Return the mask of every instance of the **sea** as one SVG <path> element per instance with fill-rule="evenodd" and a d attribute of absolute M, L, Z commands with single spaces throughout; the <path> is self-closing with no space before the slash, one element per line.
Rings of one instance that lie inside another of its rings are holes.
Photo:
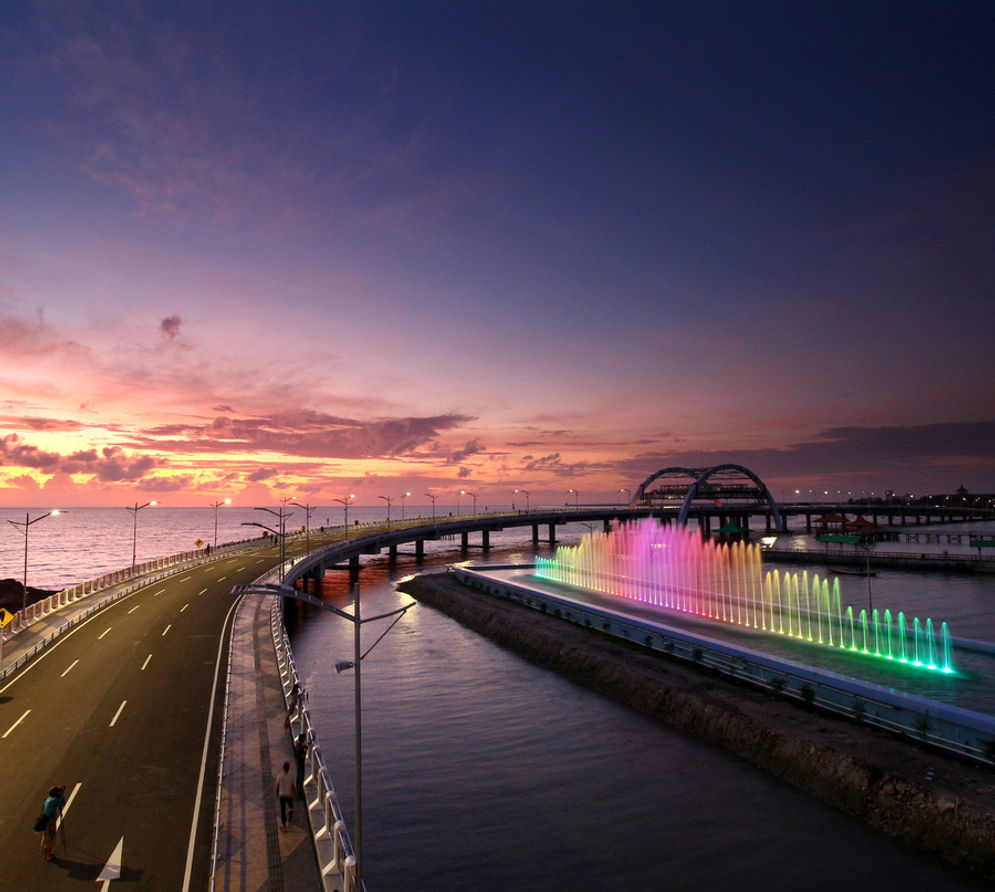
<path fill-rule="evenodd" d="M 695 741 L 500 648 L 426 605 L 417 605 L 393 625 L 391 619 L 364 625 L 362 687 L 362 835 L 365 887 L 372 890 L 549 890 L 833 890 L 856 883 L 884 890 L 986 889 L 971 878 L 892 841 L 722 751 Z M 214 542 L 215 509 L 153 507 L 134 514 L 122 508 L 78 509 L 30 525 L 28 585 L 58 588 L 130 565 L 133 543 L 139 561 Z M 324 753 L 351 829 L 355 823 L 354 676 L 334 671 L 335 660 L 353 658 L 352 626 L 327 612 L 293 604 L 287 611 L 295 655 Z M 995 577 L 887 570 L 872 578 L 875 604 L 924 604 L 959 636 L 995 642 Z M 459 539 L 427 543 L 424 565 L 402 552 L 392 565 L 385 556 L 364 557 L 359 589 L 365 618 L 389 611 L 410 601 L 395 584 L 415 572 L 444 572 L 451 563 L 485 558 L 471 537 L 470 552 L 461 552 Z M 252 509 L 227 507 L 217 510 L 218 543 L 254 538 L 275 518 Z M 528 562 L 536 555 L 529 528 L 525 527 L 491 535 L 490 561 Z M 0 578 L 20 578 L 25 565 L 22 529 L 9 525 L 0 539 Z M 328 572 L 322 597 L 348 610 L 353 597 L 346 573 Z M 342 525 L 344 511 L 340 506 L 312 510 L 310 527 Z M 384 520 L 383 508 L 349 508 L 349 524 Z M 562 543 L 577 542 L 591 528 L 575 523 L 556 530 Z M 782 538 L 777 547 L 816 547 L 798 532 Z M 855 576 L 840 582 L 857 587 L 849 599 L 858 604 L 868 581 Z M 21 522 L 44 512 L 3 510 L 0 517 Z M 406 507 L 406 517 L 431 517 L 432 506 Z M 922 552 L 927 546 L 884 543 L 878 547 Z M 291 516 L 291 529 L 304 524 L 304 509 Z M 825 573 L 826 561 L 813 560 L 810 571 Z M 990 533 L 994 527 L 975 524 L 963 528 Z"/>

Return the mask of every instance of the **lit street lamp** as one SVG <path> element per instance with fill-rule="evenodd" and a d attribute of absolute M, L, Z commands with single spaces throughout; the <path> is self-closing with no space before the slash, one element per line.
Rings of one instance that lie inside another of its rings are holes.
<path fill-rule="evenodd" d="M 213 550 L 217 551 L 218 525 L 218 509 L 223 506 L 231 504 L 231 498 L 227 498 L 223 500 L 214 503 L 210 506 L 214 508 L 214 539 Z"/>
<path fill-rule="evenodd" d="M 517 489 L 513 491 L 516 493 L 522 492 L 526 497 L 526 504 L 527 502 L 526 514 L 530 513 L 529 491 Z"/>
<path fill-rule="evenodd" d="M 348 509 L 350 501 L 356 497 L 353 493 L 344 498 L 333 499 L 344 506 L 344 523 L 345 537 L 347 540 L 349 536 L 348 517 Z"/>
<path fill-rule="evenodd" d="M 619 491 L 620 501 L 620 505 L 628 502 L 630 500 L 621 498 L 622 494 L 624 494 L 627 496 L 631 496 L 630 491 L 626 488 L 620 488 Z"/>
<path fill-rule="evenodd" d="M 135 507 L 126 506 L 126 510 L 132 512 L 133 516 L 133 553 L 131 569 L 134 571 L 136 564 L 137 527 L 137 520 L 138 512 L 144 508 L 157 505 L 157 501 L 154 500 L 140 505 L 136 502 Z"/>
<path fill-rule="evenodd" d="M 405 518 L 405 499 L 411 495 L 411 492 L 406 492 L 401 495 L 402 518 L 402 523 Z"/>
<path fill-rule="evenodd" d="M 476 515 L 477 511 L 477 506 L 476 508 L 477 501 L 477 497 L 476 493 L 469 491 L 461 490 L 461 495 L 470 495 L 473 500 L 473 514 Z"/>
<path fill-rule="evenodd" d="M 57 508 L 38 517 L 32 518 L 26 513 L 24 522 L 19 521 L 7 520 L 14 526 L 20 528 L 25 540 L 24 557 L 24 566 L 22 586 L 22 608 L 20 624 L 23 625 L 26 608 L 27 586 L 28 552 L 28 532 L 31 525 L 41 520 L 50 516 L 55 516 L 61 513 Z"/>
<path fill-rule="evenodd" d="M 575 498 L 575 508 L 579 507 L 578 504 L 579 494 L 576 490 L 571 488 L 568 492 L 574 494 Z"/>

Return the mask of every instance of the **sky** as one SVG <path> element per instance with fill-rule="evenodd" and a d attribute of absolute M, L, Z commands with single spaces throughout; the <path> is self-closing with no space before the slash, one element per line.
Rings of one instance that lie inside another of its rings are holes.
<path fill-rule="evenodd" d="M 263 506 L 293 495 L 317 504 L 354 494 L 360 506 L 412 492 L 414 505 L 466 489 L 483 504 L 509 504 L 524 489 L 536 504 L 615 501 L 659 469 L 735 463 L 752 469 L 780 500 L 794 493 L 995 492 L 995 290 L 995 5 L 985 2 L 345 2 L 1 2 L 0 13 L 0 507 L 203 505 L 222 499 Z"/>

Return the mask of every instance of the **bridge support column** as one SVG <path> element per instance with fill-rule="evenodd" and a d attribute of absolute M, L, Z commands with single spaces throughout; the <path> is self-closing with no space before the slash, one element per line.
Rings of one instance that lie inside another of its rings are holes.
<path fill-rule="evenodd" d="M 468 532 L 464 531 L 461 534 L 461 550 L 465 553 L 468 549 L 469 544 L 468 541 Z"/>
<path fill-rule="evenodd" d="M 489 530 L 482 530 L 482 547 L 483 551 L 487 552 L 490 546 L 489 541 Z"/>
<path fill-rule="evenodd" d="M 359 555 L 353 555 L 349 560 L 349 577 L 350 585 L 354 585 L 359 581 L 360 565 Z"/>
<path fill-rule="evenodd" d="M 550 523 L 548 526 L 548 541 L 551 546 L 556 545 L 556 527 L 555 523 Z"/>
<path fill-rule="evenodd" d="M 532 540 L 533 546 L 538 545 L 539 539 L 539 524 L 532 524 L 531 528 L 532 530 Z"/>
<path fill-rule="evenodd" d="M 388 554 L 390 563 L 395 563 L 397 558 L 397 544 L 393 544 L 388 547 Z"/>
<path fill-rule="evenodd" d="M 415 552 L 416 562 L 420 564 L 424 562 L 424 539 L 417 539 L 415 545 Z"/>
<path fill-rule="evenodd" d="M 603 522 L 603 530 L 607 535 L 611 530 L 611 520 L 607 518 Z"/>

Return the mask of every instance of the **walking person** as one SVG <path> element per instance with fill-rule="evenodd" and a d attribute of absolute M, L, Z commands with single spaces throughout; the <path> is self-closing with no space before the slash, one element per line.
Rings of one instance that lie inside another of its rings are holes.
<path fill-rule="evenodd" d="M 294 754 L 296 766 L 296 784 L 297 798 L 302 800 L 305 798 L 304 793 L 304 784 L 305 764 L 308 748 L 306 734 L 302 732 L 298 736 L 294 748 Z"/>
<path fill-rule="evenodd" d="M 279 798 L 281 817 L 281 831 L 286 833 L 288 820 L 292 822 L 295 796 L 295 784 L 290 775 L 290 763 L 286 761 L 283 765 L 283 772 L 278 777 L 276 783 L 276 794 Z"/>
<path fill-rule="evenodd" d="M 50 790 L 43 806 L 43 812 L 48 821 L 42 833 L 41 847 L 44 860 L 53 861 L 53 849 L 56 841 L 57 823 L 66 804 L 64 796 L 65 786 L 53 786 Z"/>

